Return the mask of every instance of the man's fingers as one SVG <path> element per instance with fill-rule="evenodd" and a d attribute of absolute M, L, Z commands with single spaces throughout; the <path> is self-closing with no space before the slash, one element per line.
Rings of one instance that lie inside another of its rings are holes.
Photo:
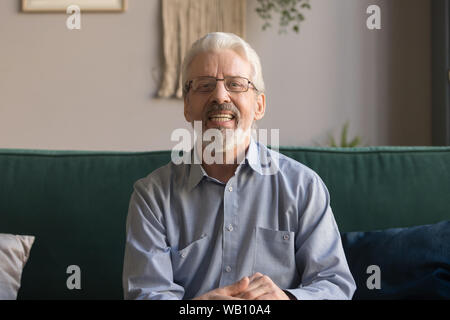
<path fill-rule="evenodd" d="M 215 289 L 193 299 L 196 300 L 242 300 L 236 296 L 247 289 L 249 282 L 249 277 L 244 277 L 239 281 L 231 285 L 220 288 Z"/>
<path fill-rule="evenodd" d="M 246 290 L 248 286 L 250 281 L 248 277 L 244 277 L 239 281 L 233 284 L 222 288 L 220 292 L 221 293 L 223 293 L 225 295 L 234 296 L 239 294 L 245 290 Z"/>
<path fill-rule="evenodd" d="M 252 282 L 245 290 L 238 295 L 238 297 L 242 297 L 248 292 L 254 291 L 262 286 L 264 286 L 264 283 L 260 282 Z"/>
<path fill-rule="evenodd" d="M 253 281 L 251 281 L 246 291 L 249 291 L 254 289 L 266 283 L 270 283 L 271 282 L 270 278 L 259 273 L 257 273 L 253 279 Z"/>
<path fill-rule="evenodd" d="M 256 273 L 250 277 L 248 286 L 237 295 L 234 296 L 242 298 L 245 293 L 247 292 L 255 289 L 263 284 L 263 275 L 259 273 Z"/>
<path fill-rule="evenodd" d="M 254 280 L 255 280 L 262 277 L 264 275 L 258 272 L 254 274 L 249 278 L 251 284 Z"/>
<path fill-rule="evenodd" d="M 289 296 L 280 289 L 268 276 L 258 273 L 251 276 L 250 279 L 251 281 L 247 289 L 240 294 L 236 296 L 236 297 L 248 300 L 273 299 L 289 299 Z"/>
<path fill-rule="evenodd" d="M 248 289 L 244 292 L 237 296 L 240 298 L 248 300 L 252 300 L 257 299 L 257 298 L 270 292 L 272 288 L 269 284 L 265 283 L 261 283 L 260 285 L 254 288 L 250 289 L 251 288 Z"/>
<path fill-rule="evenodd" d="M 274 294 L 272 293 L 267 293 L 265 294 L 260 296 L 255 299 L 257 300 L 275 300 L 276 298 Z"/>
<path fill-rule="evenodd" d="M 254 300 L 261 296 L 265 295 L 268 293 L 267 289 L 269 289 L 265 286 L 261 286 L 257 288 L 249 291 L 247 291 L 241 294 L 239 297 L 240 298 L 247 300 Z"/>

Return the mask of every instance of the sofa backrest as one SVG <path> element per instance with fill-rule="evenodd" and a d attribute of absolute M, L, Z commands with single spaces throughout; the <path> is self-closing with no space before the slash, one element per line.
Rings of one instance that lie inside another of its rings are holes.
<path fill-rule="evenodd" d="M 0 233 L 34 235 L 36 239 L 22 277 L 22 286 L 19 292 L 19 299 L 119 299 L 123 297 L 121 280 L 125 238 L 125 224 L 129 201 L 135 181 L 170 161 L 170 152 L 103 152 L 16 150 L 0 149 Z M 317 148 L 281 148 L 280 152 L 310 167 L 320 175 L 330 191 L 331 203 L 340 231 L 362 231 L 427 224 L 450 219 L 450 147 L 374 147 L 351 149 Z M 66 283 L 68 277 L 67 268 L 75 264 L 81 268 L 81 290 L 68 290 Z"/>
<path fill-rule="evenodd" d="M 324 181 L 330 192 L 332 209 L 341 232 L 356 231 L 363 231 L 428 224 L 450 219 L 450 147 L 368 147 L 348 149 L 318 148 L 299 149 L 295 148 L 281 148 L 282 153 L 306 165 L 317 172 Z"/>

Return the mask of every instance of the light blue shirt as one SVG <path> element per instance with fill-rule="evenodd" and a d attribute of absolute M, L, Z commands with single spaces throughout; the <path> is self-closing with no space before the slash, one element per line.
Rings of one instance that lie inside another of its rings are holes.
<path fill-rule="evenodd" d="M 356 287 L 345 257 L 338 229 L 330 205 L 330 197 L 325 185 L 317 174 L 305 166 L 252 140 L 245 157 L 238 167 L 233 177 L 225 184 L 208 176 L 200 164 L 168 164 L 136 182 L 129 206 L 126 229 L 127 233 L 123 273 L 124 299 L 191 299 L 211 290 L 231 284 L 246 276 L 259 272 L 268 276 L 283 290 L 287 290 L 298 299 L 351 299 Z M 268 163 L 261 159 L 273 159 L 274 155 L 278 157 L 276 173 L 269 174 L 264 170 Z"/>

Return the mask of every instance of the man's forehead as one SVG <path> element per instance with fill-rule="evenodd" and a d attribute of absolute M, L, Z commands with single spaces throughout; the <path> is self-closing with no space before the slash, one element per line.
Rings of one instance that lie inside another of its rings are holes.
<path fill-rule="evenodd" d="M 220 73 L 224 76 L 241 76 L 248 77 L 250 76 L 251 66 L 249 62 L 242 56 L 236 52 L 230 49 L 219 51 L 208 51 L 197 54 L 192 61 L 189 68 L 189 73 L 190 77 L 205 76 L 215 76 Z"/>

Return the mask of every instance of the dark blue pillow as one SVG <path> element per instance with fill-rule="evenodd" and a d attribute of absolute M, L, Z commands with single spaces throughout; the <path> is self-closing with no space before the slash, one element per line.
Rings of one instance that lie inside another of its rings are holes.
<path fill-rule="evenodd" d="M 444 221 L 436 224 L 404 228 L 398 228 L 367 232 L 350 232 L 342 234 L 342 240 L 348 263 L 357 285 L 357 289 L 353 299 L 450 299 L 450 221 Z M 380 268 L 380 289 L 369 289 L 367 285 L 367 279 L 375 273 L 372 269 L 368 274 L 367 268 L 373 264 Z"/>

